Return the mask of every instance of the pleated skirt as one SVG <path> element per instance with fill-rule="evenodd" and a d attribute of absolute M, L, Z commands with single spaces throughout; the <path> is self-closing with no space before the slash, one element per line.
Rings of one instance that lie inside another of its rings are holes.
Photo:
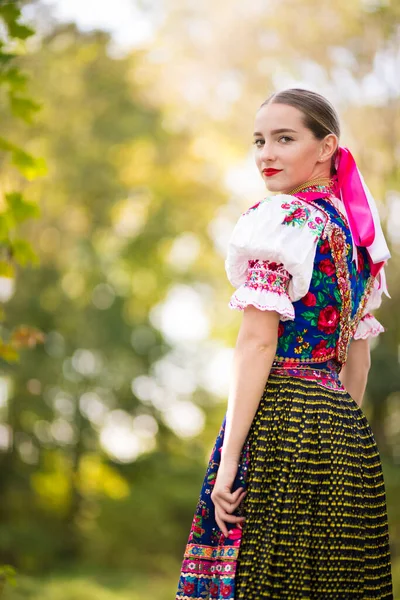
<path fill-rule="evenodd" d="M 235 514 L 244 515 L 246 520 L 243 526 L 229 525 L 229 535 L 225 538 L 215 522 L 213 504 L 210 497 L 218 470 L 224 433 L 224 420 L 212 452 L 193 521 L 186 549 L 176 598 L 182 600 L 196 599 L 235 600 L 287 599 L 294 600 L 388 600 L 393 598 L 385 490 L 380 457 L 371 429 L 363 412 L 345 390 L 330 389 L 315 381 L 271 373 L 243 449 L 233 490 L 240 486 L 247 488 L 247 496 Z"/>

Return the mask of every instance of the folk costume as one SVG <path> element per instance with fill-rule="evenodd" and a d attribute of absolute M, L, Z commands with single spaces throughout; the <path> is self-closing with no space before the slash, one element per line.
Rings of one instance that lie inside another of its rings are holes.
<path fill-rule="evenodd" d="M 329 179 L 308 182 L 289 193 L 268 196 L 242 214 L 232 232 L 225 264 L 228 279 L 236 289 L 229 302 L 229 308 L 243 310 L 248 304 L 263 310 L 276 310 L 280 315 L 276 356 L 242 451 L 233 491 L 243 485 L 248 494 L 234 514 L 247 517 L 243 527 L 228 523 L 229 536 L 225 538 L 215 521 L 211 492 L 217 475 L 224 438 L 224 420 L 212 451 L 185 552 L 176 600 L 260 600 L 264 599 L 315 600 L 364 600 L 393 599 L 385 492 L 380 458 L 373 434 L 364 414 L 340 382 L 339 373 L 346 360 L 351 340 L 378 336 L 384 329 L 371 312 L 380 306 L 382 293 L 388 294 L 383 268 L 390 255 L 383 235 L 374 201 L 349 151 L 340 147 L 336 162 L 337 175 Z"/>

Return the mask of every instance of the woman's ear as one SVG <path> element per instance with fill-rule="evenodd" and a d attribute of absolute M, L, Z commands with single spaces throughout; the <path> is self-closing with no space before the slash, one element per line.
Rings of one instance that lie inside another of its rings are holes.
<path fill-rule="evenodd" d="M 334 133 L 329 134 L 321 141 L 320 154 L 318 162 L 325 162 L 331 159 L 337 148 L 339 144 L 337 136 Z"/>

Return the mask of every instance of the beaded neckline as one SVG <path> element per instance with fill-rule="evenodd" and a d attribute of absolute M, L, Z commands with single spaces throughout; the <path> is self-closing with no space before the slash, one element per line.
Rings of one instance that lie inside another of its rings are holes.
<path fill-rule="evenodd" d="M 291 195 L 302 192 L 311 192 L 334 193 L 336 182 L 335 178 L 319 178 L 317 179 L 309 180 L 291 190 L 288 194 Z"/>

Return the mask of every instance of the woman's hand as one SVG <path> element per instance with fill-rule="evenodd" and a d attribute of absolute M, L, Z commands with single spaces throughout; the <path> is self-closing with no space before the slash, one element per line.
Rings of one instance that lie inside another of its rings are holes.
<path fill-rule="evenodd" d="M 246 494 L 243 488 L 239 488 L 232 494 L 231 489 L 237 472 L 238 466 L 237 461 L 226 461 L 222 460 L 218 470 L 217 476 L 211 498 L 215 506 L 215 518 L 218 525 L 225 537 L 228 537 L 228 530 L 226 523 L 241 523 L 246 519 L 243 517 L 237 517 L 232 514 L 241 503 Z"/>

